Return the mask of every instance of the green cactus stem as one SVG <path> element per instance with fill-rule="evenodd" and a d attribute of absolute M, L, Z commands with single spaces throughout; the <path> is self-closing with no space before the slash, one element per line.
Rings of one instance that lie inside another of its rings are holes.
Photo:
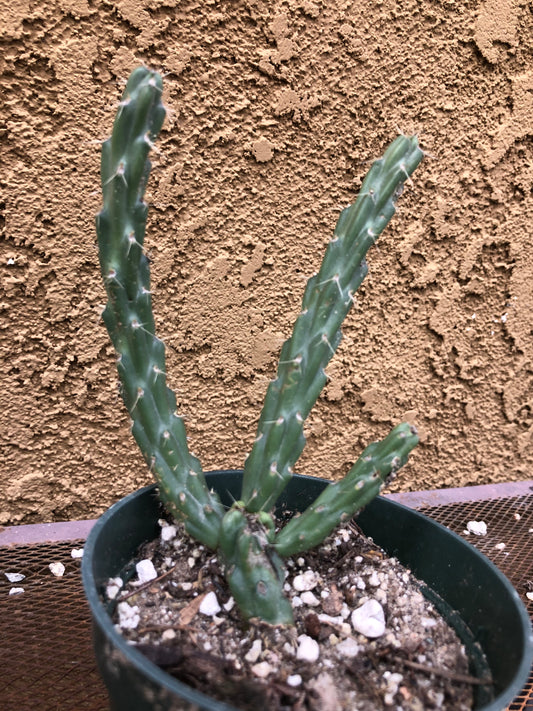
<path fill-rule="evenodd" d="M 165 352 L 164 344 L 156 336 L 151 302 L 149 266 L 143 249 L 147 212 L 143 197 L 150 170 L 148 154 L 161 128 L 166 112 L 161 102 L 162 82 L 160 75 L 141 66 L 131 74 L 119 106 L 111 138 L 103 143 L 101 159 L 101 177 L 104 206 L 96 221 L 101 269 L 108 299 L 103 318 L 118 355 L 117 366 L 120 378 L 122 396 L 133 422 L 132 433 L 158 482 L 161 497 L 171 513 L 184 522 L 188 532 L 201 542 L 216 549 L 224 510 L 217 497 L 208 491 L 200 463 L 189 451 L 183 420 L 177 415 L 175 395 L 166 385 Z"/>
<path fill-rule="evenodd" d="M 292 475 L 293 467 L 304 447 L 303 424 L 326 382 L 325 369 L 341 340 L 340 327 L 353 302 L 353 295 L 367 274 L 365 256 L 395 212 L 395 203 L 405 183 L 424 157 L 416 138 L 400 135 L 387 149 L 383 157 L 373 163 L 363 183 L 356 202 L 342 211 L 318 274 L 310 279 L 305 290 L 301 311 L 296 321 L 292 335 L 283 345 L 276 378 L 268 387 L 254 445 L 245 463 L 242 497 L 249 511 L 271 510 Z"/>
<path fill-rule="evenodd" d="M 395 428 L 383 441 L 369 445 L 344 479 L 327 486 L 317 500 L 302 514 L 276 533 L 271 511 L 292 473 L 292 468 L 304 446 L 303 424 L 326 381 L 325 369 L 341 340 L 340 326 L 367 271 L 365 255 L 390 220 L 403 185 L 424 156 L 415 137 L 399 136 L 371 167 L 355 203 L 342 211 L 318 274 L 309 280 L 292 336 L 283 345 L 276 378 L 268 388 L 255 442 L 245 466 L 241 498 L 226 513 L 217 496 L 208 490 L 199 460 L 189 452 L 184 424 L 176 411 L 176 398 L 166 384 L 165 345 L 155 334 L 148 261 L 143 250 L 147 211 L 143 197 L 150 170 L 148 156 L 166 115 L 161 102 L 162 84 L 160 75 L 143 67 L 131 73 L 115 119 L 112 135 L 102 146 L 101 172 L 104 207 L 96 220 L 101 271 L 108 299 L 103 318 L 118 355 L 117 361 L 122 397 L 133 421 L 132 432 L 159 485 L 159 494 L 168 511 L 183 523 L 191 536 L 219 552 L 231 591 L 244 618 L 259 618 L 271 624 L 289 624 L 293 622 L 291 603 L 283 596 L 284 572 L 282 558 L 317 545 L 337 526 L 348 519 L 377 494 L 384 482 L 402 466 L 418 440 L 414 429 L 405 423 Z"/>
<path fill-rule="evenodd" d="M 392 430 L 384 440 L 370 444 L 363 452 L 348 474 L 339 481 L 328 485 L 315 501 L 301 515 L 293 517 L 278 533 L 273 547 L 278 554 L 285 557 L 299 553 L 319 545 L 341 522 L 350 520 L 355 513 L 371 501 L 406 462 L 409 454 L 419 441 L 415 428 L 406 423 L 402 423 Z"/>
<path fill-rule="evenodd" d="M 279 554 L 271 547 L 274 523 L 269 517 L 268 523 L 260 516 L 249 514 L 239 508 L 232 508 L 226 515 L 223 520 L 219 551 L 224 563 L 226 578 L 233 596 L 244 618 L 259 618 L 271 624 L 293 624 L 292 606 L 284 595 L 283 590 L 285 568 Z"/>

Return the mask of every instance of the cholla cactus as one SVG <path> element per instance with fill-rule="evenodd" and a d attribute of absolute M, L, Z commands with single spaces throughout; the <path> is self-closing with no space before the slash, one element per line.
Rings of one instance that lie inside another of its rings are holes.
<path fill-rule="evenodd" d="M 165 347 L 155 334 L 151 302 L 148 262 L 143 251 L 147 211 L 143 196 L 150 169 L 148 156 L 166 115 L 161 102 L 162 80 L 158 74 L 141 66 L 131 74 L 116 116 L 111 138 L 102 145 L 101 173 L 104 208 L 97 218 L 100 264 L 108 298 L 103 318 L 117 353 L 122 395 L 133 422 L 132 433 L 157 480 L 161 499 L 176 518 L 183 521 L 188 533 L 220 554 L 232 594 L 246 619 L 256 617 L 272 624 L 289 624 L 293 621 L 291 605 L 283 594 L 284 568 L 282 558 L 318 545 L 330 532 L 368 503 L 403 464 L 418 441 L 415 429 L 406 423 L 398 425 L 384 440 L 370 444 L 343 480 L 329 485 L 309 508 L 277 532 L 270 511 L 292 475 L 292 468 L 304 448 L 303 424 L 326 381 L 325 368 L 341 341 L 340 327 L 367 272 L 365 256 L 395 212 L 395 203 L 404 184 L 424 156 L 415 137 L 399 136 L 370 168 L 356 202 L 342 211 L 318 274 L 309 279 L 293 332 L 282 348 L 276 379 L 269 385 L 253 448 L 245 464 L 241 499 L 226 512 L 216 495 L 208 490 L 199 460 L 190 454 L 183 422 L 176 412 L 176 398 L 166 385 Z"/>

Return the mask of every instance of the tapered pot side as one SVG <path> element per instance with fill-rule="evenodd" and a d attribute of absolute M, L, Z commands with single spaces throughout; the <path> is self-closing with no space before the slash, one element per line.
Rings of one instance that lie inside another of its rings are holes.
<path fill-rule="evenodd" d="M 377 497 L 358 515 L 357 522 L 361 529 L 390 555 L 395 557 L 422 581 L 424 594 L 430 599 L 460 636 L 469 653 L 472 674 L 486 677 L 488 665 L 494 684 L 493 692 L 489 695 L 485 686 L 476 690 L 475 710 L 503 711 L 527 681 L 533 657 L 533 642 L 529 617 L 517 593 L 503 574 L 482 554 L 456 534 L 421 514 L 397 503 Z M 129 644 L 115 628 L 100 595 L 109 578 L 118 576 L 135 555 L 140 544 L 158 537 L 162 508 L 156 494 L 156 485 L 151 485 L 129 495 L 112 506 L 96 523 L 86 542 L 82 570 L 84 589 L 92 612 L 94 645 L 99 668 L 110 695 L 111 709 L 115 711 L 135 709 L 139 711 L 210 709 L 214 711 L 235 710 L 231 705 L 214 700 L 182 683 L 160 669 Z M 295 475 L 278 501 L 278 509 L 296 512 L 305 510 L 327 484 L 326 480 Z M 224 505 L 230 506 L 240 497 L 242 478 L 241 471 L 217 471 L 206 474 L 207 484 L 218 493 Z"/>

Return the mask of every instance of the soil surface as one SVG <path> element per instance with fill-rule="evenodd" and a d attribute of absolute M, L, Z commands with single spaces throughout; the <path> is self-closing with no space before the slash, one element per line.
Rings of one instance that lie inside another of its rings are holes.
<path fill-rule="evenodd" d="M 257 623 L 245 623 L 234 605 L 216 558 L 184 533 L 180 526 L 162 521 L 162 537 L 142 547 L 137 560 L 143 566 L 153 563 L 152 580 L 143 583 L 135 572 L 124 588 L 120 579 L 111 580 L 107 588 L 110 599 L 118 600 L 116 622 L 122 633 L 154 662 L 184 682 L 238 708 L 253 711 L 321 711 L 397 709 L 419 711 L 430 709 L 466 710 L 472 707 L 472 682 L 464 649 L 457 637 L 421 593 L 416 579 L 395 560 L 388 558 L 352 524 L 328 538 L 320 548 L 287 560 L 286 594 L 291 599 L 295 616 L 295 628 L 274 627 Z"/>
<path fill-rule="evenodd" d="M 328 371 L 330 380 L 306 427 L 308 446 L 297 468 L 301 473 L 336 479 L 347 471 L 362 449 L 404 418 L 417 426 L 423 440 L 394 486 L 403 490 L 520 480 L 530 476 L 533 462 L 533 258 L 531 243 L 533 216 L 533 20 L 530 4 L 517 0 L 127 0 L 13 0 L 0 23 L 1 133 L 2 150 L 0 240 L 0 442 L 2 449 L 0 524 L 92 518 L 126 493 L 152 480 L 130 436 L 128 419 L 117 394 L 116 361 L 100 316 L 104 300 L 95 244 L 94 216 L 100 208 L 99 143 L 109 135 L 116 106 L 130 71 L 141 62 L 163 71 L 168 112 L 147 192 L 150 209 L 147 244 L 152 262 L 153 290 L 159 334 L 169 347 L 167 371 L 188 427 L 192 447 L 206 469 L 241 468 L 252 443 L 264 391 L 275 370 L 276 357 L 299 309 L 305 281 L 316 270 L 341 208 L 353 201 L 369 164 L 399 132 L 417 132 L 428 156 L 401 197 L 399 212 L 369 257 L 370 273 L 347 320 L 342 344 Z"/>

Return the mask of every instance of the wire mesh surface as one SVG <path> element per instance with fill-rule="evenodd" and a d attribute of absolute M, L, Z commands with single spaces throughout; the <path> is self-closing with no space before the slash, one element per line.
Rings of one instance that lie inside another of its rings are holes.
<path fill-rule="evenodd" d="M 79 562 L 71 557 L 71 549 L 83 546 L 81 539 L 74 541 L 0 547 L 0 710 L 5 711 L 64 711 L 69 710 L 108 711 L 107 694 L 97 672 L 92 650 L 89 610 L 83 594 Z M 424 513 L 462 535 L 469 521 L 484 521 L 489 529 L 486 536 L 468 536 L 469 540 L 494 561 L 513 583 L 533 618 L 533 602 L 527 599 L 526 592 L 533 590 L 533 558 L 531 554 L 533 535 L 533 494 L 524 496 L 465 502 L 421 508 Z M 533 674 L 524 690 L 509 707 L 509 711 L 533 711 Z M 47 566 L 54 562 L 62 562 L 66 570 L 62 577 L 55 577 Z M 22 582 L 8 582 L 5 572 L 24 574 Z M 24 594 L 8 595 L 11 587 L 24 587 Z"/>
<path fill-rule="evenodd" d="M 70 542 L 9 547 L 0 547 L 0 710 L 5 711 L 60 711 L 67 710 L 106 711 L 109 707 L 106 690 L 98 675 L 92 649 L 90 614 L 83 592 L 79 561 L 71 557 L 71 549 L 83 547 L 84 540 Z M 65 567 L 64 575 L 60 577 L 53 576 L 48 565 L 60 561 Z M 26 577 L 20 582 L 10 583 L 5 576 L 5 572 L 22 574 Z M 9 596 L 10 588 L 23 587 L 24 593 Z"/>
<path fill-rule="evenodd" d="M 483 553 L 495 563 L 514 585 L 533 620 L 533 602 L 526 597 L 526 592 L 533 592 L 533 494 L 517 497 L 463 502 L 456 504 L 432 507 L 421 507 L 420 511 L 459 534 L 462 534 Z M 533 670 L 525 687 L 508 708 L 509 711 L 533 711 Z M 487 536 L 464 535 L 469 521 L 483 521 L 487 526 Z"/>

